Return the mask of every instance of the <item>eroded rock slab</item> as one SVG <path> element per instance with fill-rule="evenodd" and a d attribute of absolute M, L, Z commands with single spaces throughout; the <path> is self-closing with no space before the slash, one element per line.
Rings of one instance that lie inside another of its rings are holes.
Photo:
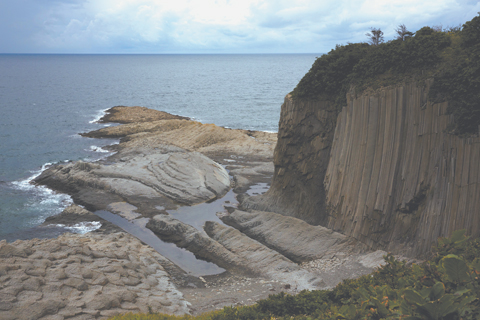
<path fill-rule="evenodd" d="M 347 245 L 348 238 L 341 234 L 320 226 L 313 226 L 299 219 L 270 212 L 256 211 L 248 212 L 236 210 L 231 213 L 223 215 L 220 217 L 223 222 L 237 229 L 243 233 L 272 249 L 281 253 L 293 261 L 298 263 L 321 258 L 327 252 L 333 250 L 343 250 Z"/>
<path fill-rule="evenodd" d="M 86 235 L 64 234 L 56 239 L 19 241 L 10 244 L 0 240 L 0 319 L 47 319 L 53 316 L 59 319 L 78 317 L 85 319 L 104 319 L 119 313 L 134 312 L 149 312 L 149 308 L 155 312 L 182 314 L 189 312 L 188 303 L 171 282 L 168 275 L 161 264 L 165 258 L 133 237 L 123 233 L 115 233 L 108 235 L 91 233 Z"/>
<path fill-rule="evenodd" d="M 44 184 L 58 190 L 66 191 L 72 193 L 77 193 L 86 188 L 99 189 L 121 199 L 135 197 L 141 197 L 149 199 L 162 198 L 168 198 L 176 202 L 190 205 L 214 199 L 225 194 L 230 189 L 230 181 L 227 171 L 217 163 L 197 152 L 190 152 L 174 147 L 167 153 L 155 153 L 154 149 L 151 154 L 138 154 L 130 153 L 114 163 L 87 163 L 82 161 L 55 166 L 45 171 L 36 179 L 37 183 Z M 111 202 L 117 202 L 115 198 L 111 198 Z"/>
<path fill-rule="evenodd" d="M 135 123 L 148 122 L 157 120 L 178 119 L 183 119 L 187 120 L 188 118 L 180 116 L 174 115 L 164 112 L 143 107 L 137 106 L 131 107 L 121 106 L 117 106 L 107 110 L 106 114 L 97 122 L 102 123 L 114 122 L 121 123 Z"/>
<path fill-rule="evenodd" d="M 206 234 L 170 216 L 164 215 L 157 215 L 146 226 L 163 239 L 175 242 L 179 246 L 191 251 L 197 256 L 220 266 L 235 274 L 247 274 L 261 276 L 286 282 L 296 282 L 301 289 L 312 289 L 322 287 L 323 283 L 321 278 L 302 269 L 298 265 L 279 253 L 248 237 L 236 229 L 223 226 L 215 222 L 207 221 L 204 227 Z"/>
<path fill-rule="evenodd" d="M 235 274 L 252 275 L 258 275 L 257 271 L 249 265 L 248 260 L 238 256 L 226 249 L 220 244 L 209 237 L 203 232 L 168 215 L 156 215 L 145 225 L 164 241 L 173 242 L 178 246 L 194 253 L 196 257 L 212 262 L 225 269 Z"/>

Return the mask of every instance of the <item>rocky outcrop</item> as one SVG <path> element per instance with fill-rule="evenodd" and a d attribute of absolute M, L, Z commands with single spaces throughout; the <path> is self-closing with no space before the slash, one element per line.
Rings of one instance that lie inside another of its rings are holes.
<path fill-rule="evenodd" d="M 113 122 L 125 124 L 128 123 L 134 123 L 149 122 L 158 120 L 162 120 L 179 119 L 188 120 L 189 118 L 184 117 L 170 114 L 165 112 L 160 111 L 138 106 L 131 107 L 121 106 L 117 106 L 107 110 L 105 115 L 97 122 L 104 123 Z"/>
<path fill-rule="evenodd" d="M 326 172 L 335 129 L 337 111 L 328 102 L 320 101 L 294 101 L 288 95 L 281 109 L 281 115 L 279 125 L 278 140 L 274 153 L 275 172 L 271 187 L 266 195 L 250 199 L 243 204 L 244 209 L 257 209 L 263 211 L 270 211 L 300 218 L 312 224 L 317 225 L 323 220 L 319 212 L 325 212 L 325 192 L 323 181 Z"/>
<path fill-rule="evenodd" d="M 235 274 L 254 275 L 287 282 L 297 281 L 302 289 L 310 289 L 322 287 L 323 281 L 317 276 L 303 270 L 296 264 L 281 254 L 252 239 L 235 229 L 223 226 L 215 222 L 207 221 L 204 227 L 205 233 L 175 219 L 170 216 L 157 215 L 146 226 L 161 238 L 166 240 L 175 242 L 177 245 L 190 251 L 200 258 L 213 262 Z"/>
<path fill-rule="evenodd" d="M 230 188 L 230 178 L 226 169 L 231 170 L 237 190 L 246 191 L 250 185 L 260 182 L 270 181 L 273 171 L 271 160 L 276 139 L 276 134 L 272 133 L 228 129 L 209 124 L 204 124 L 162 112 L 139 107 L 114 107 L 108 111 L 102 122 L 113 121 L 124 123 L 83 134 L 83 136 L 95 138 L 121 138 L 120 144 L 105 147 L 118 153 L 92 164 L 80 161 L 56 165 L 48 169 L 35 179 L 35 183 L 45 185 L 51 188 L 71 195 L 75 203 L 83 205 L 91 211 L 107 209 L 110 203 L 127 202 L 139 208 L 138 212 L 149 217 L 159 214 L 160 208 L 166 210 L 175 209 L 179 204 L 192 205 L 222 197 Z"/>
<path fill-rule="evenodd" d="M 454 230 L 466 229 L 467 233 L 475 237 L 480 236 L 480 137 L 459 137 L 445 132 L 452 119 L 447 113 L 447 103 L 433 104 L 427 102 L 428 87 L 424 88 L 411 84 L 380 91 L 374 95 L 357 97 L 351 95 L 347 96 L 348 104 L 339 115 L 328 169 L 324 183 L 327 190 L 326 201 L 331 211 L 325 225 L 344 232 L 373 246 L 379 246 L 392 250 L 399 249 L 402 245 L 412 246 L 412 254 L 427 253 L 438 237 L 451 235 Z"/>
<path fill-rule="evenodd" d="M 348 241 L 346 236 L 321 226 L 313 226 L 299 219 L 291 217 L 287 217 L 271 212 L 266 212 L 256 211 L 248 212 L 236 210 L 231 213 L 220 216 L 222 221 L 270 248 L 282 254 L 293 261 L 299 263 L 306 261 L 319 259 L 324 256 L 327 252 L 338 250 L 346 251 Z"/>
<path fill-rule="evenodd" d="M 259 275 L 249 264 L 244 258 L 233 254 L 217 242 L 213 240 L 204 233 L 191 226 L 180 221 L 169 215 L 158 215 L 149 220 L 146 226 L 164 241 L 173 242 L 178 246 L 185 249 L 195 254 L 195 256 L 206 261 L 213 262 L 219 266 L 228 270 L 235 274 L 251 275 Z"/>
<path fill-rule="evenodd" d="M 45 171 L 36 179 L 37 183 L 44 184 L 59 190 L 75 193 L 80 192 L 84 186 L 93 189 L 98 189 L 124 199 L 139 197 L 150 199 L 153 201 L 168 198 L 173 201 L 190 205 L 207 201 L 223 196 L 230 189 L 230 181 L 227 171 L 217 163 L 199 153 L 186 151 L 175 147 L 165 147 L 162 153 L 153 151 L 149 154 L 142 154 L 131 150 L 128 154 L 122 156 L 118 162 L 111 164 L 78 162 L 59 165 Z M 89 205 L 96 205 L 90 201 Z M 89 202 L 88 198 L 83 200 Z"/>
<path fill-rule="evenodd" d="M 123 233 L 115 233 L 108 235 L 91 233 L 84 235 L 65 234 L 55 239 L 19 241 L 10 244 L 0 240 L 0 318 L 5 320 L 12 319 L 51 319 L 53 315 L 57 319 L 105 319 L 120 313 L 135 312 L 160 312 L 180 315 L 189 312 L 188 304 L 170 280 L 162 265 L 165 258 L 133 237 Z"/>
<path fill-rule="evenodd" d="M 229 129 L 217 126 L 213 124 L 204 124 L 194 121 L 174 119 L 168 120 L 159 120 L 138 123 L 134 122 L 117 126 L 108 127 L 82 134 L 82 136 L 94 138 L 123 138 L 120 145 L 120 149 L 142 149 L 144 153 L 145 151 L 163 145 L 169 145 L 174 146 L 191 151 L 197 151 L 210 156 L 219 154 L 224 155 L 232 155 L 249 156 L 265 158 L 271 161 L 276 141 L 276 134 L 272 133 L 234 129 Z"/>
<path fill-rule="evenodd" d="M 282 108 L 279 132 L 279 141 L 275 150 L 275 174 L 271 189 L 265 196 L 248 201 L 246 207 L 264 209 L 298 217 L 310 223 L 319 224 L 360 240 L 370 246 L 418 256 L 427 253 L 438 237 L 450 235 L 452 231 L 465 228 L 471 236 L 480 236 L 480 167 L 480 138 L 476 136 L 470 137 L 459 137 L 446 133 L 446 129 L 453 119 L 446 113 L 447 103 L 432 104 L 426 100 L 430 81 L 425 87 L 413 83 L 386 88 L 356 96 L 352 93 L 347 94 L 347 104 L 338 115 L 327 102 L 312 102 L 292 101 L 288 95 Z"/>
<path fill-rule="evenodd" d="M 206 221 L 203 228 L 199 230 L 168 215 L 159 215 L 150 220 L 147 227 L 160 237 L 190 251 L 200 258 L 216 264 L 237 275 L 255 276 L 294 285 L 296 290 L 332 288 L 344 279 L 357 277 L 371 272 L 384 263 L 384 251 L 371 252 L 363 245 L 349 240 L 344 236 L 322 227 L 310 225 L 299 219 L 269 212 L 256 212 L 250 213 L 237 210 L 231 213 L 223 215 L 222 219 L 236 228 L 231 228 L 216 222 Z M 293 261 L 303 261 L 302 265 Z"/>

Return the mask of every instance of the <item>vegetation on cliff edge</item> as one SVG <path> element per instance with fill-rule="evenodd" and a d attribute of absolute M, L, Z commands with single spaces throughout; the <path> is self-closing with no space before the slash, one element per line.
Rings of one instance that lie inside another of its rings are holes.
<path fill-rule="evenodd" d="M 372 319 L 439 320 L 480 319 L 480 253 L 480 239 L 470 240 L 464 234 L 464 229 L 453 233 L 451 238 L 439 239 L 433 259 L 420 264 L 408 265 L 404 262 L 399 261 L 389 254 L 385 258 L 386 264 L 371 274 L 355 279 L 346 280 L 332 290 L 304 291 L 295 296 L 281 293 L 260 301 L 253 306 L 235 307 L 226 307 L 222 310 L 207 313 L 197 316 L 174 316 L 159 314 L 130 314 L 110 318 L 112 320 L 201 320 L 266 319 L 326 319 L 330 320 L 347 319 Z"/>
<path fill-rule="evenodd" d="M 454 126 L 449 130 L 456 134 L 467 134 L 478 133 L 480 122 L 480 14 L 460 28 L 453 28 L 443 31 L 435 30 L 429 27 L 424 27 L 417 31 L 414 36 L 401 38 L 376 45 L 370 45 L 366 43 L 353 43 L 345 45 L 337 45 L 335 49 L 317 59 L 309 71 L 298 84 L 292 93 L 293 99 L 320 100 L 328 100 L 333 102 L 339 110 L 346 104 L 346 93 L 353 87 L 359 94 L 367 88 L 377 88 L 410 81 L 420 81 L 434 77 L 434 83 L 429 93 L 429 99 L 433 102 L 449 101 L 449 112 L 454 115 Z"/>

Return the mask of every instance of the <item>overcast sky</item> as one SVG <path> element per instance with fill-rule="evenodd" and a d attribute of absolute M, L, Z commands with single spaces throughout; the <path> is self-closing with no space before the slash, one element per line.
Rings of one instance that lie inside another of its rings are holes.
<path fill-rule="evenodd" d="M 472 19 L 480 10 L 480 1 L 458 0 L 323 0 L 114 0 L 0 0 L 0 53 L 326 53 L 337 44 L 366 41 L 365 33 L 372 27 L 381 28 L 385 33 L 385 40 L 394 38 L 394 27 L 404 23 L 410 31 L 415 31 L 424 26 L 456 26 Z"/>

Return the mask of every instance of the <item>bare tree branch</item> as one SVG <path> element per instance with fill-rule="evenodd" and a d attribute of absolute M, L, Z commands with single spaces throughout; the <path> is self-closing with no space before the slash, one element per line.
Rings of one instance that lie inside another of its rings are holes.
<path fill-rule="evenodd" d="M 404 24 L 400 24 L 395 30 L 397 34 L 397 35 L 396 39 L 404 41 L 405 39 L 414 35 L 412 32 L 408 31 L 405 25 Z"/>
<path fill-rule="evenodd" d="M 367 33 L 366 34 L 366 35 L 369 39 L 369 43 L 376 46 L 384 42 L 383 31 L 380 30 L 382 29 L 371 28 L 371 31 Z"/>

